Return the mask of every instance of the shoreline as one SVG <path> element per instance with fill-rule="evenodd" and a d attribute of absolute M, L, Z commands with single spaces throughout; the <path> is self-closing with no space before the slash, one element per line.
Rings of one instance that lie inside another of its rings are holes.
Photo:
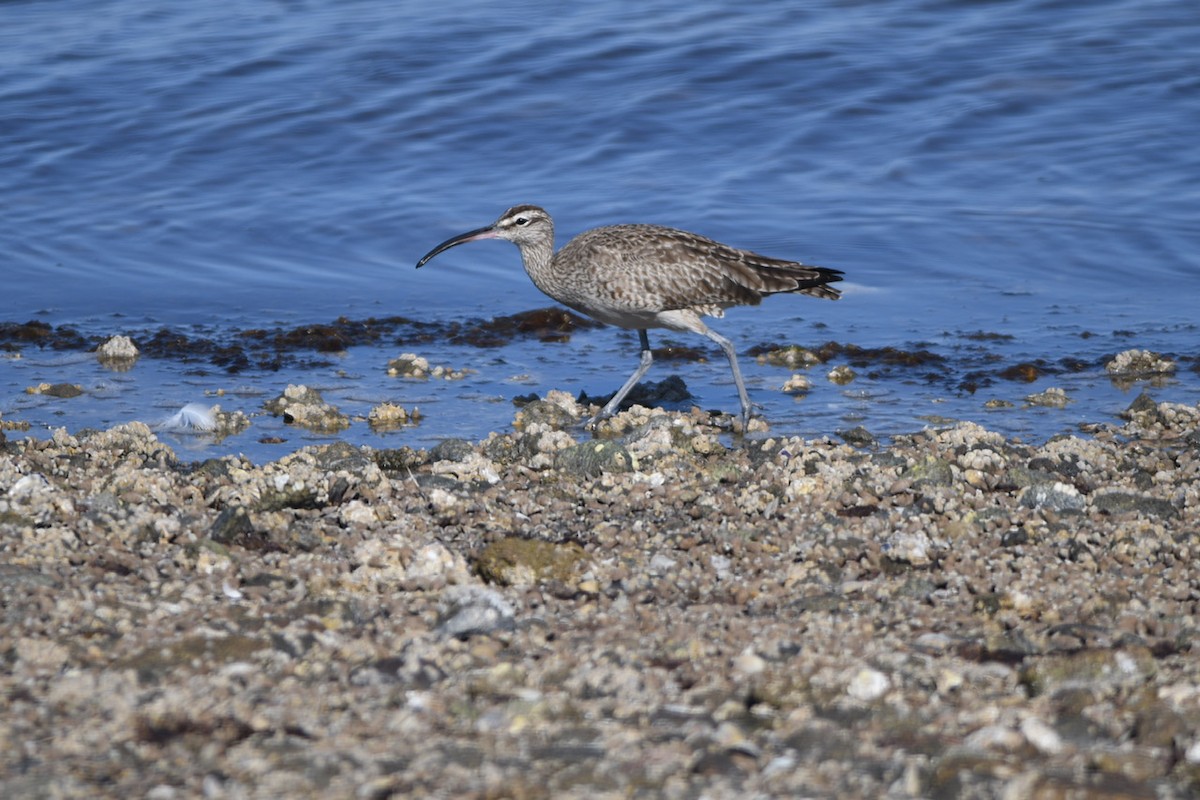
<path fill-rule="evenodd" d="M 1031 446 L 967 422 L 896 438 L 886 445 L 778 438 L 723 444 L 708 415 L 631 409 L 582 444 L 566 431 L 583 413 L 568 395 L 554 392 L 518 412 L 512 432 L 420 450 L 317 445 L 259 466 L 235 456 L 185 463 L 143 424 L 0 443 L 0 586 L 6 714 L 0 726 L 0 777 L 20 796 L 402 796 L 437 793 L 465 797 L 790 796 L 1188 796 L 1200 790 L 1200 601 L 1200 409 L 1150 400 L 1130 408 L 1127 423 Z"/>
<path fill-rule="evenodd" d="M 0 428 L 25 425 L 42 439 L 61 424 L 102 429 L 137 420 L 150 425 L 181 454 L 193 459 L 245 453 L 261 464 L 304 446 L 343 440 L 372 447 L 431 446 L 446 437 L 480 438 L 508 428 L 515 404 L 550 387 L 570 388 L 582 402 L 601 400 L 630 368 L 631 344 L 613 331 L 583 331 L 584 322 L 559 309 L 541 308 L 504 317 L 421 324 L 400 317 L 351 319 L 277 328 L 219 327 L 201 332 L 102 328 L 84 333 L 64 325 L 0 323 L 0 381 L 6 401 L 0 411 Z M 748 337 L 742 360 L 750 393 L 775 432 L 813 437 L 859 425 L 880 439 L 958 420 L 975 420 L 1008 436 L 1037 441 L 1083 430 L 1081 423 L 1112 423 L 1144 387 L 1162 401 L 1197 403 L 1197 357 L 1151 338 L 1089 336 L 1084 350 L 1029 352 L 1012 335 L 983 331 L 947 333 L 937 342 L 876 343 L 828 339 L 828 331 L 818 329 L 794 339 Z M 713 362 L 721 353 L 665 340 L 656 352 L 655 369 L 635 390 L 652 392 L 632 402 L 687 413 L 693 404 L 728 412 L 736 404 L 731 387 Z M 238 424 L 218 424 L 220 436 L 197 436 L 178 422 L 181 413 L 201 405 L 240 417 Z M 285 393 L 306 387 L 324 395 L 318 417 L 307 428 L 288 424 Z M 529 348 L 522 341 L 551 342 Z"/>

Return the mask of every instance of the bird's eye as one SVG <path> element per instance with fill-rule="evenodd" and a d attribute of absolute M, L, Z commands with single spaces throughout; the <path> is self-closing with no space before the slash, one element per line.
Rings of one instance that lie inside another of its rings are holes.
<path fill-rule="evenodd" d="M 525 217 L 519 217 L 515 220 L 515 224 L 519 226 L 524 226 L 529 223 L 529 219 Z"/>

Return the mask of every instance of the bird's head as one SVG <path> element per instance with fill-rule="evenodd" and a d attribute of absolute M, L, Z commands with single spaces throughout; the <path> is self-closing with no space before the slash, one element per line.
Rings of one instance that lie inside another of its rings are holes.
<path fill-rule="evenodd" d="M 455 246 L 469 242 L 486 239 L 503 239 L 521 246 L 546 243 L 553 247 L 553 223 L 548 213 L 540 207 L 529 205 L 518 205 L 507 210 L 491 225 L 455 236 L 441 243 L 420 259 L 417 265 L 418 269 L 439 254 Z"/>

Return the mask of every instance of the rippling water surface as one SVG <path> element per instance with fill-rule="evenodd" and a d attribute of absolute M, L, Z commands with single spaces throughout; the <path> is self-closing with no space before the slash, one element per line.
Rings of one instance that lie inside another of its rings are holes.
<path fill-rule="evenodd" d="M 742 247 L 844 269 L 846 297 L 836 304 L 782 296 L 713 324 L 740 345 L 837 343 L 929 351 L 943 360 L 908 369 L 875 365 L 842 388 L 814 369 L 814 390 L 799 402 L 777 391 L 790 372 L 745 360 L 751 392 L 779 433 L 815 435 L 861 423 L 879 434 L 913 430 L 932 416 L 967 418 L 1034 439 L 1071 429 L 1080 421 L 1111 421 L 1143 386 L 1116 386 L 1103 377 L 1103 359 L 1130 347 L 1157 349 L 1181 360 L 1176 378 L 1150 390 L 1159 399 L 1198 401 L 1196 305 L 1200 295 L 1200 77 L 1200 18 L 1188 0 L 1107 0 L 1081 6 L 1056 2 L 665 3 L 595 3 L 570 10 L 558 3 L 255 2 L 218 4 L 118 1 L 0 3 L 0 322 L 38 320 L 95 338 L 118 332 L 144 339 L 163 329 L 233 341 L 241 331 L 395 315 L 445 324 L 546 306 L 509 244 L 483 243 L 457 249 L 417 273 L 415 259 L 446 236 L 488 223 L 510 204 L 533 201 L 555 214 L 560 242 L 592 225 L 639 220 L 689 228 Z M 232 373 L 212 364 L 143 357 L 129 373 L 108 373 L 83 353 L 9 342 L 0 362 L 0 413 L 42 429 L 156 419 L 222 389 L 221 405 L 253 411 L 290 381 L 313 384 L 354 414 L 386 398 L 427 412 L 422 426 L 380 438 L 358 423 L 343 438 L 377 444 L 424 444 L 447 435 L 478 437 L 509 422 L 512 395 L 557 388 L 596 394 L 614 389 L 636 363 L 636 336 L 603 328 L 579 332 L 564 344 L 526 340 L 489 350 L 432 340 L 419 349 L 430 361 L 479 370 L 462 383 L 411 383 L 386 377 L 385 362 L 406 348 L 385 340 L 330 356 Z M 727 369 L 715 348 L 708 363 L 670 362 L 647 377 L 681 374 L 704 408 L 737 409 Z M 310 440 L 304 433 L 258 417 L 247 434 L 199 450 L 269 457 Z M 1076 398 L 1063 410 L 1019 410 L 1025 395 L 1054 385 Z M 24 393 L 42 381 L 80 383 L 86 396 L 54 401 Z M 1039 361 L 1043 376 L 1029 385 L 995 377 L 1002 368 Z M 1016 410 L 986 412 L 988 399 L 1013 400 Z"/>

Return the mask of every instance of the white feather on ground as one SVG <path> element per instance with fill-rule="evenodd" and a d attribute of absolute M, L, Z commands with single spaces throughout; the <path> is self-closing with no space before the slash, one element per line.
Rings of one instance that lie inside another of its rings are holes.
<path fill-rule="evenodd" d="M 189 403 L 174 414 L 160 422 L 155 427 L 161 430 L 183 433 L 190 432 L 205 432 L 214 430 L 216 426 L 216 419 L 213 412 L 213 408 L 199 403 Z"/>

